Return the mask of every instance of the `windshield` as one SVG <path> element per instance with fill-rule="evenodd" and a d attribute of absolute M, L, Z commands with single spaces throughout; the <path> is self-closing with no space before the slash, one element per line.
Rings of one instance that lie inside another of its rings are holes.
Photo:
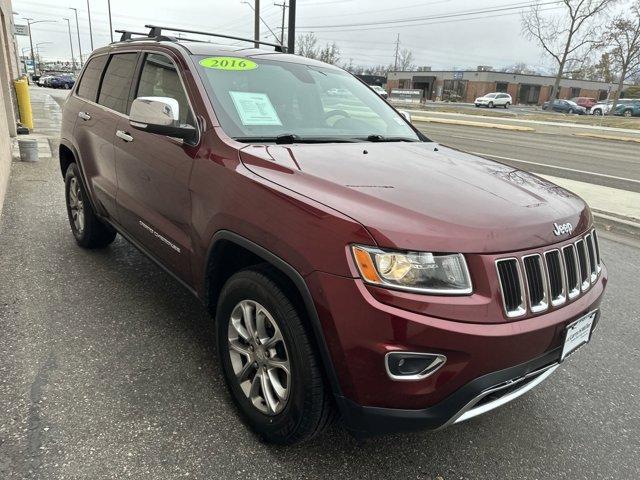
<path fill-rule="evenodd" d="M 204 81 L 220 124 L 226 134 L 240 141 L 277 141 L 285 137 L 292 143 L 297 141 L 420 141 L 419 137 L 402 116 L 397 113 L 377 94 L 348 73 L 334 68 L 253 58 L 251 59 L 196 56 L 200 74 Z"/>
<path fill-rule="evenodd" d="M 492 93 L 485 95 L 485 98 L 495 98 L 497 94 L 495 93 Z"/>
<path fill-rule="evenodd" d="M 567 103 L 573 106 L 578 106 L 575 102 L 570 100 L 566 100 Z"/>

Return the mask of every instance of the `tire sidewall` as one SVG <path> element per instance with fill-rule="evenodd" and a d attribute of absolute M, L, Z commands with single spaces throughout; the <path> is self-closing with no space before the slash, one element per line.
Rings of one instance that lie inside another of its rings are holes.
<path fill-rule="evenodd" d="M 77 242 L 81 244 L 84 242 L 87 236 L 87 229 L 88 225 L 87 218 L 87 209 L 88 203 L 77 165 L 75 163 L 71 163 L 67 169 L 65 176 L 65 200 L 68 218 L 72 232 Z M 85 223 L 84 231 L 80 232 L 76 229 L 72 217 L 69 199 L 70 193 L 70 183 L 74 177 L 80 185 L 80 193 L 84 207 Z"/>
<path fill-rule="evenodd" d="M 304 379 L 308 378 L 307 366 L 302 357 L 301 352 L 294 340 L 296 336 L 287 319 L 294 311 L 290 306 L 282 303 L 271 289 L 253 281 L 245 271 L 236 275 L 225 285 L 216 314 L 216 337 L 217 351 L 227 386 L 242 415 L 244 421 L 260 434 L 267 436 L 277 442 L 280 438 L 284 443 L 287 437 L 295 430 L 304 413 L 305 399 Z M 228 327 L 231 314 L 236 305 L 243 300 L 253 300 L 265 307 L 275 320 L 283 336 L 289 357 L 291 373 L 290 394 L 284 409 L 276 415 L 266 415 L 256 409 L 245 395 L 235 377 L 229 356 L 228 341 Z"/>

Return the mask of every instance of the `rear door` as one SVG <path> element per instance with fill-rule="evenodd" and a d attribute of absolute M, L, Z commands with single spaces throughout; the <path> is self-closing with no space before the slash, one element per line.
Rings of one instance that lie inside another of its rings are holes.
<path fill-rule="evenodd" d="M 86 182 L 92 198 L 101 214 L 110 217 L 115 216 L 115 201 L 117 189 L 117 183 L 113 142 L 118 118 L 97 104 L 97 98 L 100 85 L 109 56 L 106 54 L 93 57 L 88 62 L 77 89 L 66 107 L 78 112 L 73 135 Z"/>
<path fill-rule="evenodd" d="M 119 137 L 116 146 L 116 160 L 119 183 L 117 198 L 118 222 L 150 252 L 183 281 L 189 282 L 191 278 L 191 200 L 189 188 L 189 181 L 197 146 L 188 144 L 180 140 L 131 128 L 128 118 L 122 117 L 117 128 Z M 165 53 L 145 53 L 137 75 L 132 97 L 169 97 L 178 100 L 181 123 L 196 125 L 195 117 L 179 72 L 173 59 Z"/>

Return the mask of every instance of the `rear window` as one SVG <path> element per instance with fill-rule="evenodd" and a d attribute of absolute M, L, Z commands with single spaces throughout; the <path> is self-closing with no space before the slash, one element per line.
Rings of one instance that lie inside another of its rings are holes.
<path fill-rule="evenodd" d="M 137 62 L 138 53 L 125 53 L 113 55 L 106 69 L 100 90 L 98 101 L 99 104 L 121 113 L 128 114 L 130 88 Z"/>
<path fill-rule="evenodd" d="M 98 90 L 101 76 L 108 58 L 108 55 L 102 55 L 90 59 L 81 78 L 79 86 L 77 90 L 77 95 L 88 100 L 95 102 L 96 100 Z"/>

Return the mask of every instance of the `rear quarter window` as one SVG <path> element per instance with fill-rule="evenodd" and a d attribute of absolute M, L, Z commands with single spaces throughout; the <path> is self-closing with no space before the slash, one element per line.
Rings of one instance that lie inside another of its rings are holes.
<path fill-rule="evenodd" d="M 107 54 L 95 57 L 94 57 L 89 60 L 82 76 L 80 79 L 76 94 L 80 97 L 95 102 L 97 98 L 97 94 L 101 77 L 108 58 Z"/>

